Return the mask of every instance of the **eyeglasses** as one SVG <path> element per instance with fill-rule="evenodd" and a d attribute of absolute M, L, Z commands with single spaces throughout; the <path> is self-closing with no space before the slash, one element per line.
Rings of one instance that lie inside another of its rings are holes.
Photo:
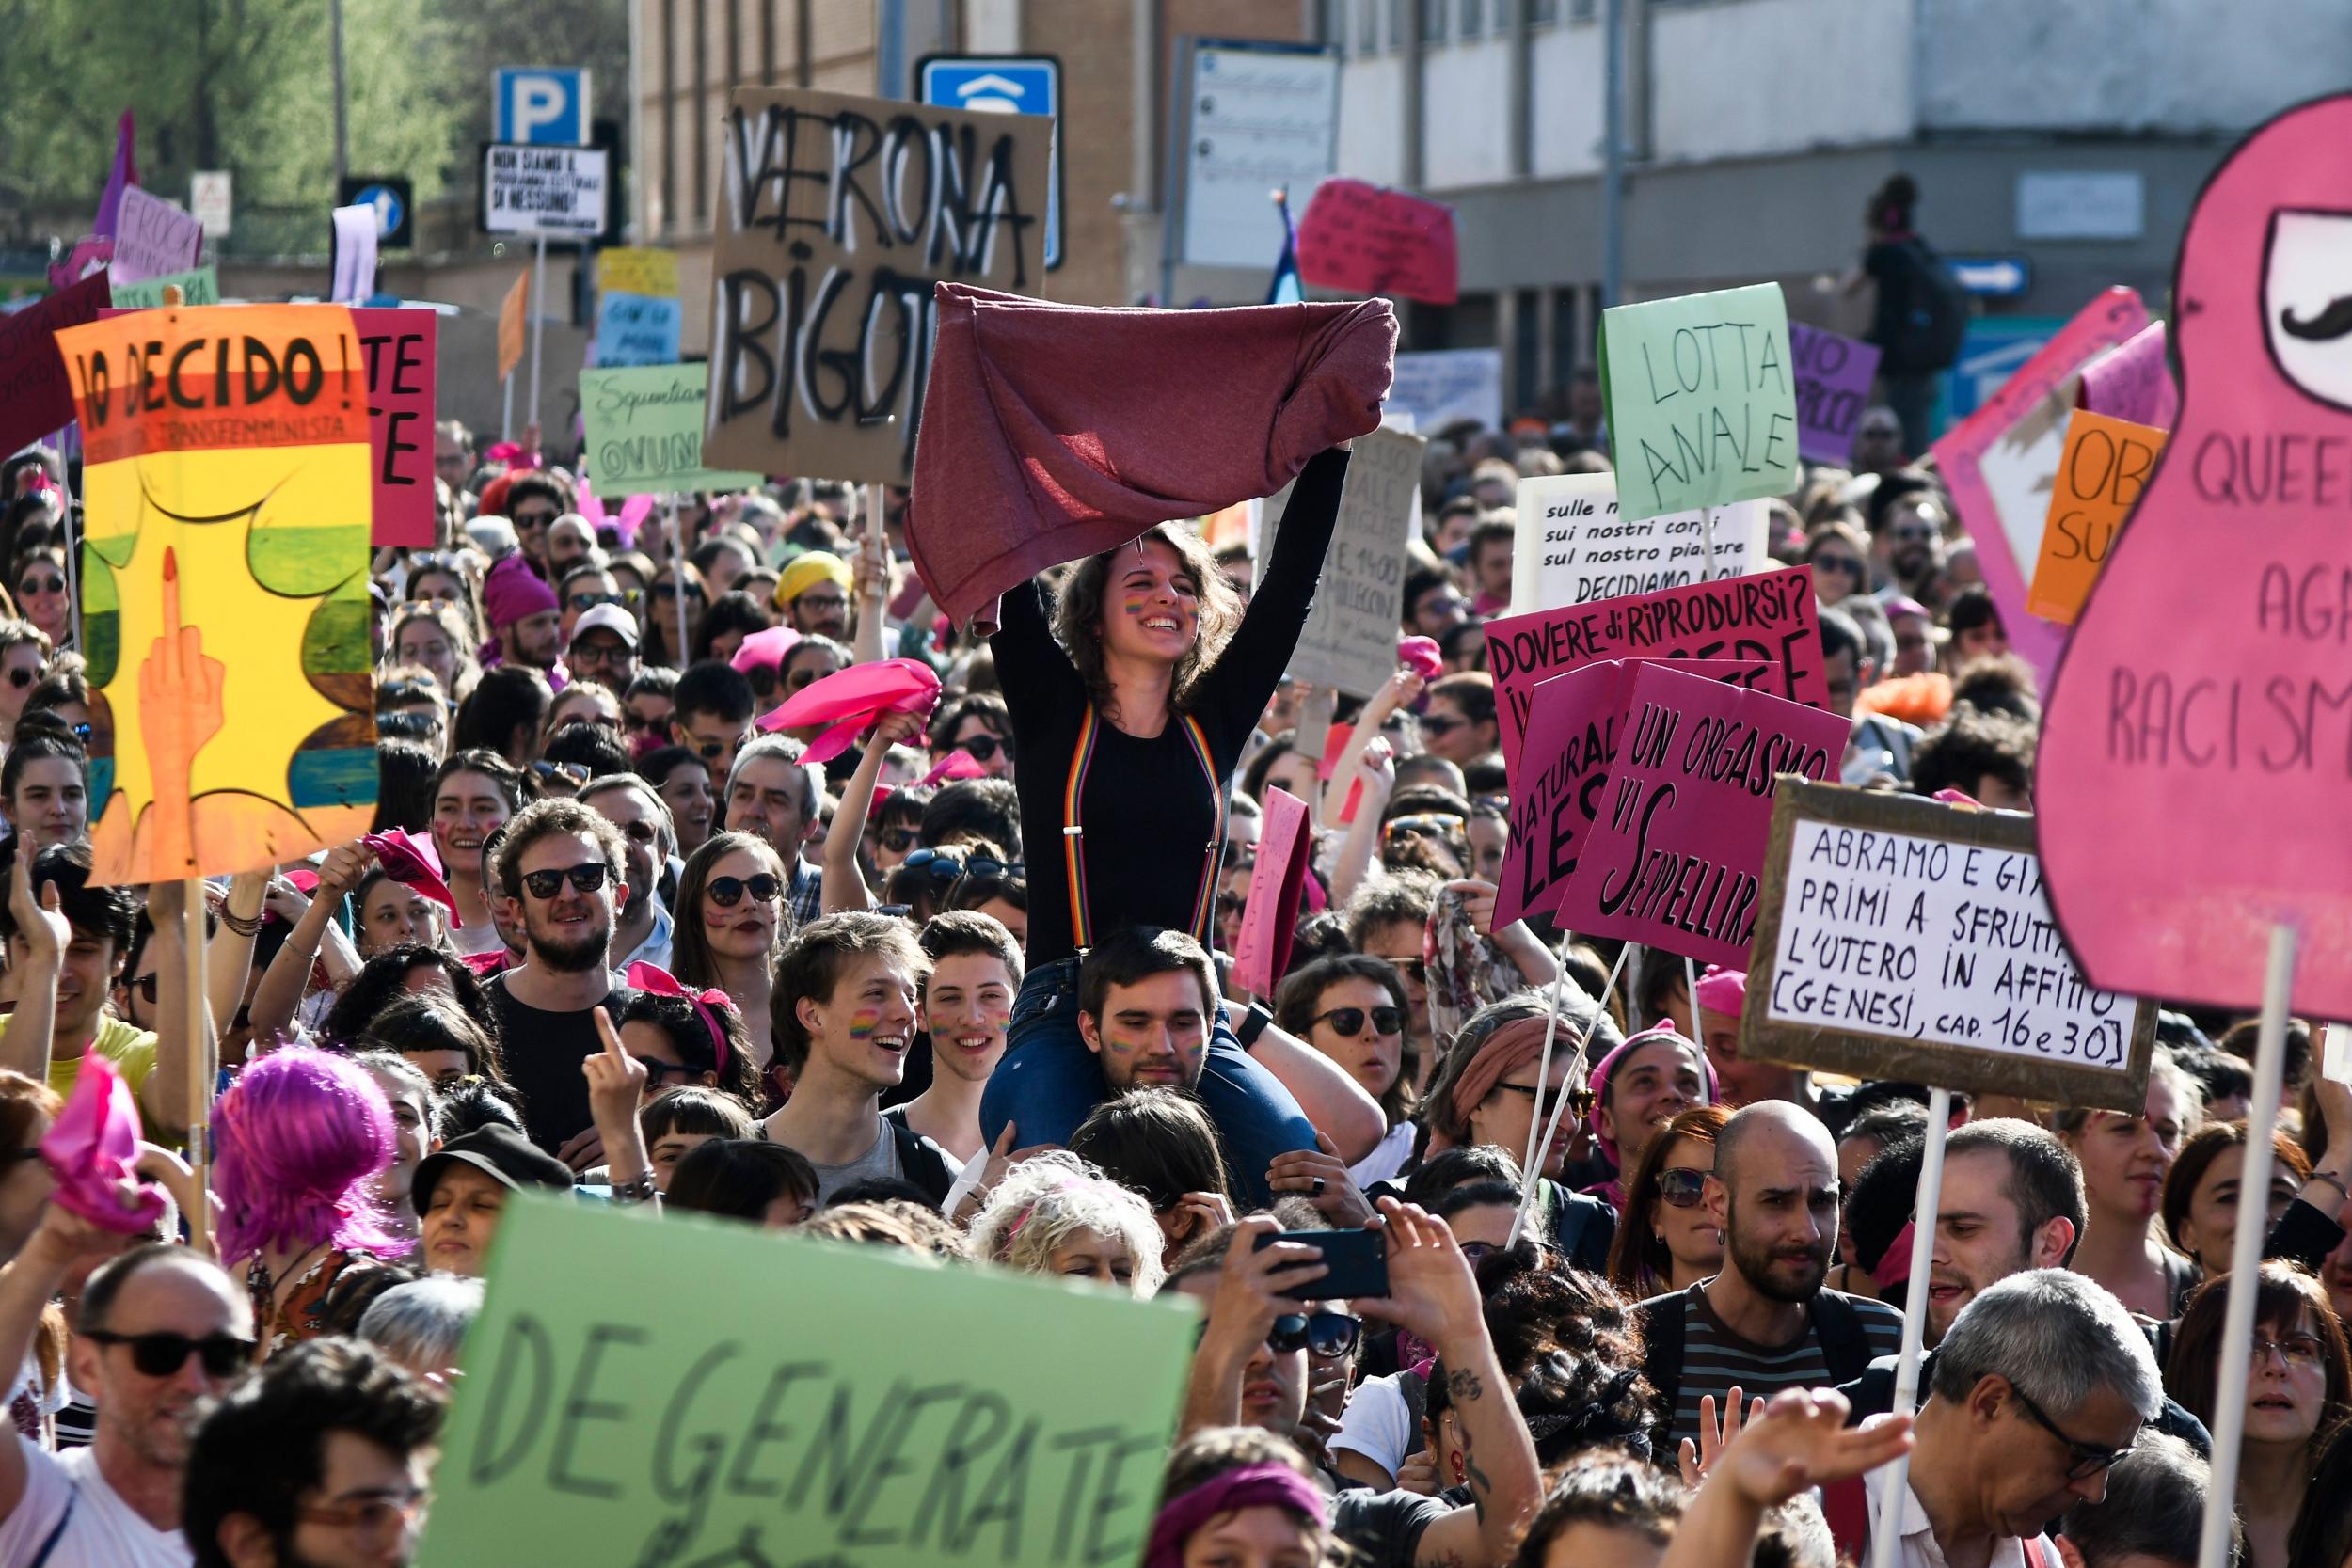
<path fill-rule="evenodd" d="M 911 851 L 919 839 L 919 829 L 900 827 L 881 830 L 877 835 L 879 844 L 891 853 L 903 855 Z"/>
<path fill-rule="evenodd" d="M 1419 718 L 1420 728 L 1425 735 L 1441 737 L 1449 734 L 1454 730 L 1468 725 L 1468 720 L 1426 713 Z"/>
<path fill-rule="evenodd" d="M 1328 1022 L 1342 1037 L 1353 1038 L 1362 1032 L 1367 1017 L 1367 1009 L 1359 1006 L 1343 1006 L 1324 1012 L 1311 1021 L 1311 1025 Z M 1370 1021 L 1375 1035 L 1401 1034 L 1405 1016 L 1402 1009 L 1392 1006 L 1375 1006 L 1368 1010 Z"/>
<path fill-rule="evenodd" d="M 2277 1340 L 2256 1338 L 2251 1342 L 2251 1362 L 2259 1367 L 2275 1352 L 2290 1366 L 2311 1367 L 2319 1365 L 2325 1360 L 2325 1348 L 2320 1338 L 2305 1334 L 2293 1334 Z"/>
<path fill-rule="evenodd" d="M 594 893 L 603 887 L 612 873 L 612 868 L 605 863 L 587 863 L 565 868 L 550 869 L 523 873 L 521 880 L 531 895 L 543 901 L 556 897 L 567 879 L 573 889 L 582 894 Z"/>
<path fill-rule="evenodd" d="M 158 992 L 159 971 L 151 971 L 124 982 L 127 990 L 134 991 L 151 1006 L 156 1004 Z"/>
<path fill-rule="evenodd" d="M 592 775 L 586 765 L 543 761 L 532 763 L 533 770 L 542 780 L 565 779 L 576 788 L 585 784 Z"/>
<path fill-rule="evenodd" d="M 1362 1321 L 1350 1314 L 1320 1309 L 1311 1313 L 1288 1313 L 1276 1316 L 1266 1337 L 1267 1347 L 1278 1354 L 1287 1354 L 1304 1348 L 1326 1359 L 1341 1358 L 1354 1351 L 1360 1339 Z M 1196 1328 L 1196 1341 L 1204 1338 L 1210 1324 L 1204 1320 Z"/>
<path fill-rule="evenodd" d="M 1833 556 L 1815 558 L 1809 562 L 1817 572 L 1824 570 L 1834 571 L 1860 579 L 1864 574 L 1863 564 L 1858 559 Z"/>
<path fill-rule="evenodd" d="M 372 1544 L 379 1544 L 408 1531 L 425 1504 L 425 1494 L 419 1490 L 392 1496 L 366 1497 L 344 1503 L 296 1508 L 294 1512 L 296 1520 L 359 1535 Z"/>
<path fill-rule="evenodd" d="M 977 761 L 986 763 L 993 760 L 1001 750 L 1009 761 L 1012 755 L 1012 741 L 1008 737 L 1000 737 L 987 733 L 954 743 L 952 750 L 962 750 Z"/>
<path fill-rule="evenodd" d="M 600 605 L 621 605 L 626 602 L 621 594 L 614 593 L 582 593 L 570 595 L 567 601 L 569 608 L 576 611 L 582 612 Z"/>
<path fill-rule="evenodd" d="M 698 1069 L 681 1064 L 638 1054 L 636 1058 L 647 1070 L 649 1089 L 658 1091 L 668 1077 L 675 1075 L 683 1080 L 691 1079 Z"/>
<path fill-rule="evenodd" d="M 1698 1206 L 1702 1199 L 1707 1173 L 1687 1167 L 1670 1167 L 1659 1171 L 1657 1180 L 1661 1201 L 1674 1207 L 1687 1209 Z"/>
<path fill-rule="evenodd" d="M 635 710 L 625 709 L 622 716 L 622 723 L 625 729 L 632 734 L 666 728 L 669 721 L 667 715 L 658 716 L 647 715 Z"/>
<path fill-rule="evenodd" d="M 1019 878 L 1026 876 L 1025 864 L 1019 861 L 1007 862 L 991 855 L 974 855 L 968 860 L 952 850 L 935 848 L 916 849 L 907 855 L 902 864 L 904 868 L 920 871 L 925 870 L 937 881 L 947 882 L 968 874 L 980 878 L 1006 876 Z"/>
<path fill-rule="evenodd" d="M 517 531 L 548 527 L 560 514 L 555 512 L 535 511 L 510 513 L 510 520 Z"/>
<path fill-rule="evenodd" d="M 673 600 L 677 596 L 677 587 L 674 581 L 661 581 L 653 585 L 651 592 L 655 599 Z M 704 597 L 703 590 L 690 583 L 687 588 L 688 596 L 698 599 Z"/>
<path fill-rule="evenodd" d="M 779 896 L 782 885 L 779 877 L 762 871 L 745 879 L 725 876 L 709 879 L 705 890 L 713 902 L 723 907 L 731 908 L 739 904 L 747 891 L 755 900 L 763 903 L 771 902 Z"/>
<path fill-rule="evenodd" d="M 56 594 L 65 592 L 66 584 L 62 576 L 53 575 L 45 578 L 26 578 L 20 584 L 20 595 L 42 594 Z"/>
<path fill-rule="evenodd" d="M 2057 1425 L 2029 1396 L 2012 1383 L 2010 1390 L 2032 1420 L 2060 1441 L 2072 1456 L 2073 1462 L 2066 1473 L 2069 1481 L 2078 1481 L 2108 1469 L 2133 1450 L 2137 1441 L 2117 1449 L 2085 1443 L 2072 1437 Z"/>
<path fill-rule="evenodd" d="M 222 1333 L 197 1338 L 167 1331 L 129 1336 L 96 1330 L 84 1330 L 81 1337 L 98 1344 L 129 1346 L 135 1369 L 147 1377 L 163 1378 L 178 1374 L 192 1352 L 200 1356 L 205 1375 L 215 1379 L 227 1379 L 251 1364 L 256 1341 Z"/>
<path fill-rule="evenodd" d="M 838 594 L 821 594 L 811 592 L 803 594 L 792 601 L 793 609 L 816 611 L 846 610 L 849 601 L 846 596 Z"/>
<path fill-rule="evenodd" d="M 1594 1099 L 1593 1091 L 1584 1087 L 1557 1089 L 1540 1095 L 1536 1086 L 1502 1083 L 1495 1085 L 1497 1090 L 1504 1090 L 1540 1101 L 1537 1115 L 1549 1124 L 1564 1099 L 1571 1112 L 1581 1120 L 1589 1114 Z"/>

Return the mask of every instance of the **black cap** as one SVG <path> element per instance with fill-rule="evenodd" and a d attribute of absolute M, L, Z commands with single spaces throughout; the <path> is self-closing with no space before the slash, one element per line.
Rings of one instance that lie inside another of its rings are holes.
<path fill-rule="evenodd" d="M 477 1168 L 511 1189 L 540 1188 L 568 1192 L 574 1184 L 574 1174 L 564 1163 L 536 1147 L 521 1132 L 501 1123 L 489 1123 L 457 1137 L 420 1162 L 412 1181 L 411 1201 L 420 1215 L 428 1208 L 437 1180 L 454 1164 L 462 1163 Z"/>

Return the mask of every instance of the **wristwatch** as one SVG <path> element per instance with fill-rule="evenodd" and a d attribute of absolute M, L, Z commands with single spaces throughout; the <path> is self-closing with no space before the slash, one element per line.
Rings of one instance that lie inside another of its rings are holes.
<path fill-rule="evenodd" d="M 1261 1002 L 1254 1002 L 1234 1029 L 1236 1040 L 1245 1051 L 1252 1050 L 1260 1035 L 1274 1021 L 1272 1012 Z"/>
<path fill-rule="evenodd" d="M 654 1178 L 651 1172 L 645 1172 L 627 1182 L 614 1182 L 611 1187 L 612 1201 L 616 1204 L 641 1204 L 653 1200 L 657 1195 Z"/>

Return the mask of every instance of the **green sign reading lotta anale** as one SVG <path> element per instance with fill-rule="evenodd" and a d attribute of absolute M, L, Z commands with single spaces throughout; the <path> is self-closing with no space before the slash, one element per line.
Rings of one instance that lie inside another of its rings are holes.
<path fill-rule="evenodd" d="M 1786 306 L 1778 284 L 1760 285 L 1613 308 L 1603 312 L 1599 362 L 1622 516 L 1628 522 L 1792 492 L 1799 479 L 1798 427 Z"/>

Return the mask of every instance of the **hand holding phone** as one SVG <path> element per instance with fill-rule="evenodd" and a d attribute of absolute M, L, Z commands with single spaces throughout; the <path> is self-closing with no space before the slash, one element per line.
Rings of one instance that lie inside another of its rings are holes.
<path fill-rule="evenodd" d="M 1277 1243 L 1297 1243 L 1318 1249 L 1326 1273 L 1319 1278 L 1299 1282 L 1280 1291 L 1281 1294 L 1295 1301 L 1384 1297 L 1390 1292 L 1386 1236 L 1382 1231 L 1368 1229 L 1333 1229 L 1281 1232 L 1259 1236 L 1255 1245 L 1260 1250 Z"/>

